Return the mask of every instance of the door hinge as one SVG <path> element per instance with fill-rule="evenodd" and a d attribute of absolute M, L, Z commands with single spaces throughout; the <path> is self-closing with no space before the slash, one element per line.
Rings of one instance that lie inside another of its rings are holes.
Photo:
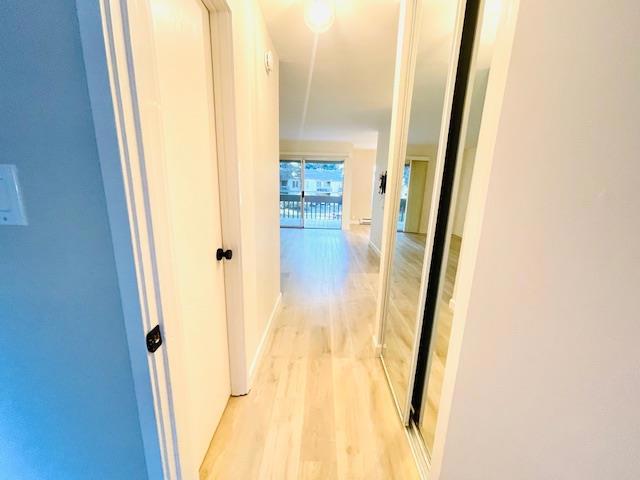
<path fill-rule="evenodd" d="M 163 340 L 159 324 L 158 326 L 157 324 L 153 329 L 148 332 L 146 336 L 146 343 L 147 349 L 150 353 L 154 353 L 162 344 Z"/>

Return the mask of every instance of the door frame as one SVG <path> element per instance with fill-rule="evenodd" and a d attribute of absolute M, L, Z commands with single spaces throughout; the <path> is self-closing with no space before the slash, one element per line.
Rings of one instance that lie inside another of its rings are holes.
<path fill-rule="evenodd" d="M 149 0 L 101 0 L 94 2 L 76 0 L 82 46 L 100 165 L 102 173 L 120 291 L 145 458 L 149 478 L 182 479 L 166 343 L 152 355 L 146 351 L 145 335 L 155 325 L 162 325 L 167 310 L 158 275 L 159 261 L 156 251 L 145 166 L 147 161 L 158 161 L 160 153 L 156 106 L 142 103 L 139 92 L 142 83 L 151 88 L 158 84 L 151 51 L 138 57 L 134 56 L 133 43 L 153 49 Z M 225 266 L 225 278 L 231 390 L 232 395 L 246 394 L 250 388 L 245 353 L 240 216 L 240 196 L 237 154 L 233 51 L 233 27 L 230 8 L 226 0 L 200 0 L 210 11 L 211 43 L 214 92 L 216 143 L 218 158 L 223 245 L 234 250 L 234 260 Z M 143 130 L 141 120 L 144 115 L 147 122 Z"/>
<path fill-rule="evenodd" d="M 413 168 L 415 162 L 422 162 L 427 163 L 427 168 L 430 168 L 431 166 L 429 162 L 432 162 L 432 157 L 427 155 L 406 155 L 405 166 L 406 166 L 408 161 L 409 169 L 408 192 L 406 204 L 408 208 L 410 198 L 412 198 L 411 193 L 412 192 L 411 185 L 412 172 Z M 428 175 L 425 179 L 425 190 L 426 188 L 426 183 L 428 180 Z M 405 225 L 406 223 L 406 211 L 405 213 Z M 401 231 L 404 232 L 405 228 Z"/>

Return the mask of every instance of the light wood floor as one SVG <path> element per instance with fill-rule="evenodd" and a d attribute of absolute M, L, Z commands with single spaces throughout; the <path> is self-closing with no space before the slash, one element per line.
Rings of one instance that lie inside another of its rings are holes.
<path fill-rule="evenodd" d="M 408 389 L 414 340 L 416 333 L 416 322 L 426 235 L 398 232 L 396 238 L 389 284 L 389 295 L 385 325 L 383 353 L 387 370 L 399 405 L 404 409 Z"/>
<path fill-rule="evenodd" d="M 418 478 L 413 459 L 389 392 L 379 359 L 375 358 L 372 344 L 378 271 L 378 259 L 368 247 L 368 231 L 363 227 L 358 227 L 351 232 L 281 229 L 283 308 L 275 322 L 272 335 L 252 390 L 248 396 L 231 398 L 201 468 L 201 479 L 213 480 L 274 479 L 395 479 L 409 480 Z"/>

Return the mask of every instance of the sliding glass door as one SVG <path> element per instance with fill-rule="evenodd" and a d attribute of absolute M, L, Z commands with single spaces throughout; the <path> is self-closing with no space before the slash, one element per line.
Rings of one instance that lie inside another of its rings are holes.
<path fill-rule="evenodd" d="M 279 177 L 280 183 L 280 227 L 303 227 L 303 188 L 304 184 L 302 160 L 280 160 L 280 173 Z"/>
<path fill-rule="evenodd" d="M 342 220 L 344 161 L 304 161 L 304 176 L 305 180 L 304 201 L 304 228 L 326 228 L 341 229 Z"/>
<path fill-rule="evenodd" d="M 299 159 L 300 160 L 280 160 L 280 227 L 340 229 L 342 224 L 343 205 L 344 161 Z"/>

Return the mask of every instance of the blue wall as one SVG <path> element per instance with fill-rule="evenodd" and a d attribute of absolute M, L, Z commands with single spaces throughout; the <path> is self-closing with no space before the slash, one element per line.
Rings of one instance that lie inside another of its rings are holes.
<path fill-rule="evenodd" d="M 102 181 L 100 173 L 74 0 L 1 0 L 0 5 L 0 162 L 17 164 L 29 221 L 29 227 L 0 227 L 0 479 L 143 479 L 147 476 L 111 242 Z"/>

